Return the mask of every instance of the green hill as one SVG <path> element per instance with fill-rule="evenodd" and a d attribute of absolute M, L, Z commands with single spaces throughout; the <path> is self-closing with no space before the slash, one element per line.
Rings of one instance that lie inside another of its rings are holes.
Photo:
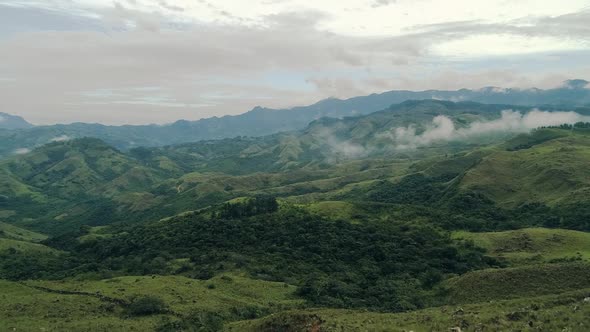
<path fill-rule="evenodd" d="M 34 232 L 21 228 L 6 223 L 0 222 L 0 238 L 4 238 L 24 241 L 33 242 L 39 242 L 47 238 L 47 236 L 39 233 Z"/>
<path fill-rule="evenodd" d="M 507 206 L 516 206 L 525 202 L 540 202 L 550 205 L 565 205 L 575 202 L 587 202 L 590 185 L 590 170 L 584 166 L 590 162 L 590 131 L 580 130 L 573 132 L 555 129 L 538 130 L 530 135 L 528 143 L 524 143 L 527 148 L 511 149 L 504 151 L 497 151 L 486 156 L 474 167 L 467 171 L 461 181 L 460 187 L 465 190 L 471 190 L 480 192 L 502 205 Z M 518 137 L 517 144 L 523 144 Z"/>
<path fill-rule="evenodd" d="M 439 331 L 546 331 L 564 331 L 581 332 L 586 331 L 589 325 L 590 305 L 587 299 L 590 294 L 590 288 L 556 295 L 540 296 L 523 299 L 505 300 L 457 306 L 446 306 L 403 313 L 380 313 L 361 311 L 325 309 L 321 310 L 290 311 L 255 320 L 230 323 L 226 325 L 225 330 L 245 332 L 298 331 L 391 331 L 395 332 L 414 331 L 418 332 Z"/>
<path fill-rule="evenodd" d="M 179 324 L 192 324 L 192 328 L 211 328 L 221 321 L 257 318 L 281 310 L 298 308 L 303 302 L 293 296 L 294 286 L 283 284 L 250 279 L 236 274 L 226 274 L 207 281 L 203 281 L 179 277 L 149 277 L 133 276 L 95 281 L 70 281 L 64 282 L 32 281 L 24 283 L 9 282 L 0 280 L 0 318 L 0 330 L 18 329 L 27 331 L 38 330 L 100 331 L 112 330 L 153 330 L 158 327 Z M 156 296 L 163 301 L 165 308 L 161 313 L 154 315 L 134 315 L 132 310 L 134 299 Z"/>
<path fill-rule="evenodd" d="M 476 233 L 460 231 L 453 234 L 454 238 L 471 240 L 478 246 L 485 248 L 492 255 L 500 259 L 505 260 L 513 265 L 546 262 L 560 260 L 575 259 L 590 260 L 590 233 L 559 229 L 533 228 L 528 228 L 513 231 Z"/>
<path fill-rule="evenodd" d="M 474 303 L 506 299 L 530 297 L 549 294 L 556 294 L 579 289 L 590 288 L 590 264 L 584 263 L 562 263 L 556 264 L 531 265 L 512 268 L 494 269 L 487 269 L 470 272 L 458 277 L 447 280 L 443 285 L 448 291 L 447 303 L 461 304 L 466 303 Z"/>
<path fill-rule="evenodd" d="M 242 137 L 153 148 L 137 148 L 124 153 L 98 139 L 86 138 L 49 143 L 30 152 L 0 161 L 0 229 L 0 278 L 10 281 L 0 281 L 0 330 L 106 330 L 215 331 L 223 328 L 236 331 L 367 330 L 495 330 L 583 330 L 587 327 L 590 266 L 590 217 L 589 190 L 590 134 L 587 124 L 536 129 L 529 134 L 499 133 L 476 137 L 435 135 L 427 144 L 410 145 L 404 135 L 414 139 L 434 130 L 432 119 L 442 114 L 448 130 L 465 130 L 475 121 L 498 120 L 506 106 L 430 101 L 409 101 L 366 116 L 318 119 L 302 130 L 261 137 Z"/>

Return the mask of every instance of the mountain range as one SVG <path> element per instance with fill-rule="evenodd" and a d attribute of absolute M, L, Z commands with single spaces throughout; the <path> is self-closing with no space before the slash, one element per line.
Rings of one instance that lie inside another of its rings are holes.
<path fill-rule="evenodd" d="M 25 152 L 32 148 L 54 141 L 85 137 L 93 137 L 98 138 L 119 149 L 125 150 L 141 146 L 161 146 L 206 140 L 228 138 L 239 136 L 262 136 L 280 132 L 303 129 L 311 122 L 323 117 L 340 118 L 370 114 L 406 100 L 419 100 L 428 99 L 454 101 L 465 101 L 535 107 L 549 105 L 573 108 L 590 105 L 590 91 L 587 80 L 568 80 L 561 87 L 553 89 L 507 89 L 492 87 L 475 90 L 464 89 L 453 91 L 430 90 L 417 92 L 411 91 L 392 91 L 342 100 L 333 98 L 324 100 L 312 105 L 285 109 L 273 109 L 257 107 L 243 114 L 232 116 L 215 117 L 196 121 L 181 120 L 167 125 L 137 125 L 111 126 L 83 123 L 63 124 L 32 127 L 23 120 L 9 126 L 0 122 L 0 157 Z"/>
<path fill-rule="evenodd" d="M 485 125 L 497 126 L 507 108 L 527 114 L 529 107 L 426 100 L 404 102 L 368 115 L 340 119 L 324 118 L 313 122 L 302 130 L 257 137 L 238 137 L 159 147 L 142 147 L 123 152 L 94 137 L 52 142 L 23 155 L 9 158 L 0 163 L 0 194 L 8 208 L 0 209 L 6 220 L 47 232 L 59 232 L 72 227 L 70 223 L 107 224 L 117 221 L 159 218 L 190 210 L 194 210 L 237 197 L 262 191 L 279 196 L 296 196 L 305 201 L 308 194 L 312 197 L 325 196 L 334 199 L 346 194 L 356 182 L 363 183 L 416 171 L 437 173 L 438 163 L 434 157 L 446 156 L 440 162 L 448 168 L 436 176 L 453 173 L 460 174 L 466 187 L 475 188 L 500 204 L 517 205 L 525 201 L 517 197 L 538 197 L 543 204 L 554 203 L 554 199 L 533 193 L 552 184 L 560 188 L 560 178 L 580 179 L 579 184 L 569 183 L 557 197 L 567 197 L 576 202 L 584 199 L 584 168 L 560 166 L 564 158 L 582 165 L 586 157 L 571 152 L 585 144 L 585 136 L 578 135 L 569 151 L 563 150 L 547 155 L 551 163 L 536 164 L 540 156 L 536 156 L 528 167 L 538 169 L 535 174 L 544 178 L 531 179 L 532 186 L 521 184 L 519 190 L 507 188 L 519 182 L 509 181 L 502 187 L 481 184 L 483 180 L 502 176 L 510 179 L 514 174 L 486 174 L 486 170 L 512 172 L 521 168 L 511 166 L 532 158 L 522 151 L 537 151 L 530 146 L 548 142 L 558 147 L 568 143 L 562 131 L 540 132 L 519 142 L 515 137 L 530 130 L 482 132 Z M 409 148 L 405 146 L 407 137 L 396 137 L 392 133 L 412 127 L 416 133 L 411 139 L 420 140 L 441 127 L 433 127 L 432 118 L 447 118 L 459 133 L 478 125 L 479 135 L 452 137 L 437 136 L 435 141 Z M 511 139 L 516 140 L 509 153 L 503 146 L 497 151 L 487 147 Z M 590 109 L 578 108 L 579 116 L 590 115 Z M 553 115 L 570 114 L 551 107 Z M 527 179 L 529 174 L 524 169 L 517 179 Z M 566 192 L 577 186 L 583 191 Z M 462 157 L 463 151 L 472 151 L 468 157 Z M 355 195 L 363 197 L 367 189 Z M 481 166 L 470 169 L 475 163 Z M 564 169 L 559 175 L 557 169 Z"/>

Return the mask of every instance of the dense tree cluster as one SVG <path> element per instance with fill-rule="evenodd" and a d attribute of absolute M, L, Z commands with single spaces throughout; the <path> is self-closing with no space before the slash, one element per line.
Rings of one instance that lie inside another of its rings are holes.
<path fill-rule="evenodd" d="M 232 203 L 224 203 L 216 214 L 218 217 L 231 219 L 236 218 L 253 216 L 259 214 L 276 212 L 279 207 L 275 197 L 264 195 L 260 195 L 250 198 L 243 201 Z"/>
<path fill-rule="evenodd" d="M 448 182 L 456 176 L 452 174 L 435 177 L 429 177 L 422 174 L 413 174 L 405 177 L 398 182 L 382 181 L 373 185 L 363 197 L 363 193 L 353 192 L 342 198 L 349 199 L 360 197 L 365 200 L 364 204 L 372 202 L 379 202 L 389 204 L 389 209 L 394 210 L 406 220 L 414 220 L 418 218 L 424 218 L 436 225 L 449 230 L 490 231 L 508 230 L 534 226 L 539 227 L 562 228 L 585 231 L 590 231 L 590 208 L 586 204 L 576 203 L 550 207 L 541 203 L 527 203 L 512 209 L 503 208 L 481 193 L 476 191 L 460 191 Z"/>
<path fill-rule="evenodd" d="M 394 311 L 422 307 L 427 303 L 429 290 L 446 276 L 490 266 L 494 261 L 484 256 L 483 251 L 467 243 L 454 243 L 447 234 L 427 225 L 374 222 L 356 224 L 345 221 L 330 221 L 296 208 L 288 207 L 277 212 L 258 214 L 248 217 L 230 218 L 214 213 L 203 213 L 174 220 L 126 227 L 116 236 L 77 242 L 74 236 L 62 236 L 46 242 L 52 246 L 69 249 L 72 254 L 42 262 L 26 261 L 30 266 L 17 268 L 22 273 L 1 275 L 3 278 L 20 279 L 39 275 L 30 270 L 36 266 L 45 272 L 44 277 L 50 277 L 51 270 L 57 278 L 72 275 L 96 273 L 103 275 L 117 270 L 121 274 L 183 274 L 197 278 L 208 278 L 221 271 L 239 269 L 247 271 L 257 278 L 287 282 L 301 286 L 297 293 L 316 305 L 344 307 L 363 307 Z M 274 199 L 258 198 L 241 205 L 251 212 L 250 204 L 257 206 L 257 211 L 276 210 Z M 172 271 L 168 262 L 177 258 L 190 258 L 190 263 Z M 227 211 L 227 207 L 222 207 L 219 211 Z"/>

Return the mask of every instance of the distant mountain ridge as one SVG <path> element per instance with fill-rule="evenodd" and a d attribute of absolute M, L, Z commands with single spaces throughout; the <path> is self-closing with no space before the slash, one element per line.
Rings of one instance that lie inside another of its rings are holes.
<path fill-rule="evenodd" d="M 256 107 L 250 111 L 239 115 L 208 118 L 196 121 L 180 120 L 168 125 L 141 125 L 109 126 L 98 124 L 77 123 L 62 125 L 39 126 L 23 130 L 3 130 L 0 125 L 0 156 L 4 156 L 45 144 L 50 141 L 84 137 L 96 137 L 120 149 L 126 150 L 134 147 L 145 146 L 161 146 L 205 140 L 229 138 L 240 136 L 262 136 L 280 132 L 305 128 L 309 123 L 323 117 L 341 118 L 349 116 L 364 115 L 385 109 L 392 105 L 408 100 L 420 100 L 429 99 L 453 101 L 473 101 L 482 103 L 505 104 L 524 106 L 557 105 L 571 107 L 590 106 L 590 91 L 586 80 L 568 80 L 560 88 L 544 90 L 538 89 L 507 89 L 492 87 L 475 90 L 464 89 L 453 91 L 430 90 L 417 92 L 398 90 L 341 100 L 333 98 L 323 100 L 312 105 L 283 109 L 275 109 Z"/>
<path fill-rule="evenodd" d="M 0 160 L 0 210 L 4 221 L 41 231 L 57 234 L 74 226 L 84 224 L 95 226 L 130 220 L 155 220 L 221 203 L 234 198 L 263 193 L 305 201 L 322 197 L 326 200 L 359 199 L 398 200 L 397 177 L 419 173 L 438 180 L 442 186 L 461 192 L 479 192 L 496 204 L 512 208 L 525 203 L 539 202 L 551 206 L 564 206 L 568 204 L 588 204 L 590 176 L 587 166 L 590 159 L 590 126 L 575 130 L 564 128 L 548 128 L 515 137 L 516 133 L 497 134 L 489 139 L 474 138 L 462 141 L 441 141 L 411 150 L 397 149 L 397 138 L 386 135 L 392 130 L 412 124 L 418 130 L 429 125 L 434 117 L 445 116 L 463 129 L 475 122 L 498 119 L 504 108 L 525 112 L 529 107 L 427 100 L 423 101 L 408 101 L 368 115 L 341 119 L 325 118 L 313 122 L 306 129 L 260 137 L 243 137 L 204 141 L 163 147 L 137 148 L 124 153 L 95 138 L 84 138 L 52 142 L 22 155 Z M 395 180 L 390 184 L 381 182 L 388 179 Z M 590 108 L 586 108 L 584 114 L 590 116 Z M 404 184 L 414 189 L 414 182 Z"/>
<path fill-rule="evenodd" d="M 6 113 L 0 112 L 0 129 L 27 129 L 33 127 L 33 125 L 28 122 L 21 117 L 12 115 Z"/>

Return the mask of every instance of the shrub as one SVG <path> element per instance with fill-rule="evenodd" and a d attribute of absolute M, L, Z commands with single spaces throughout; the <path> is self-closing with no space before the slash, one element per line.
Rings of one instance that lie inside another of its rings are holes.
<path fill-rule="evenodd" d="M 164 320 L 155 330 L 158 332 L 189 331 L 202 332 L 214 332 L 219 331 L 223 328 L 224 320 L 222 316 L 217 313 L 207 312 L 198 312 L 192 314 L 188 317 L 173 321 L 169 320 Z"/>
<path fill-rule="evenodd" d="M 166 312 L 166 306 L 163 300 L 157 297 L 153 296 L 143 296 L 141 297 L 137 297 L 132 300 L 128 307 L 129 314 L 133 316 L 143 316 L 157 314 Z"/>

